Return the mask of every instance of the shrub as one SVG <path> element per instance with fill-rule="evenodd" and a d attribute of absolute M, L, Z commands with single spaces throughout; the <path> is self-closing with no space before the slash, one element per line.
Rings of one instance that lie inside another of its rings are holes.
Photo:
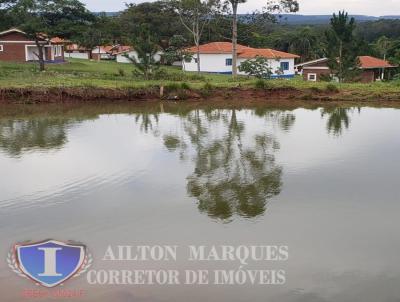
<path fill-rule="evenodd" d="M 201 90 L 200 89 L 200 94 L 204 97 L 205 97 L 209 96 L 214 88 L 214 87 L 210 82 L 206 82 L 203 86 Z"/>
<path fill-rule="evenodd" d="M 126 76 L 125 75 L 125 71 L 124 70 L 120 68 L 119 70 L 118 68 L 118 75 L 122 77 Z"/>
<path fill-rule="evenodd" d="M 180 90 L 181 86 L 177 83 L 167 83 L 169 84 L 165 85 L 165 89 L 167 92 L 171 92 Z"/>
<path fill-rule="evenodd" d="M 339 88 L 334 84 L 327 84 L 326 89 L 326 91 L 333 93 L 337 93 L 339 92 Z"/>
<path fill-rule="evenodd" d="M 214 89 L 214 87 L 210 82 L 206 82 L 203 87 L 204 90 L 210 91 Z"/>
<path fill-rule="evenodd" d="M 319 77 L 320 81 L 324 82 L 328 82 L 332 81 L 332 77 L 330 75 L 326 74 L 321 74 Z"/>
<path fill-rule="evenodd" d="M 244 72 L 250 76 L 254 76 L 258 78 L 270 78 L 272 74 L 272 72 L 267 59 L 258 56 L 254 59 L 249 59 L 241 63 L 239 67 L 239 71 Z"/>
<path fill-rule="evenodd" d="M 255 83 L 255 88 L 260 89 L 267 89 L 268 87 L 268 85 L 266 81 L 262 79 L 258 79 Z"/>
<path fill-rule="evenodd" d="M 317 87 L 314 86 L 309 89 L 314 93 L 320 93 L 321 91 L 321 89 Z"/>
<path fill-rule="evenodd" d="M 181 85 L 181 89 L 188 90 L 190 89 L 190 87 L 188 83 L 184 82 L 182 82 Z"/>

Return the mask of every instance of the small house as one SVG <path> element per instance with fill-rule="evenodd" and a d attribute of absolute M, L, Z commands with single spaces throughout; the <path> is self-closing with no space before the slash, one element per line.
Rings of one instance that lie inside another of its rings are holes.
<path fill-rule="evenodd" d="M 237 45 L 238 63 L 237 61 L 238 66 L 246 60 L 258 57 L 262 57 L 267 59 L 272 72 L 272 77 L 277 78 L 289 78 L 294 77 L 295 73 L 294 68 L 294 60 L 300 56 L 272 49 L 253 48 L 241 45 Z M 204 45 L 200 45 L 200 70 L 203 72 L 226 74 L 232 74 L 232 43 L 228 42 L 213 42 Z M 191 58 L 182 62 L 183 70 L 188 71 L 197 71 L 197 47 L 192 47 L 186 50 L 188 53 L 193 54 Z M 245 73 L 238 71 L 238 74 L 245 74 Z"/>
<path fill-rule="evenodd" d="M 66 45 L 64 55 L 64 57 L 69 58 L 83 59 L 87 59 L 88 60 L 92 58 L 92 50 L 84 47 L 77 44 L 68 44 L 70 45 Z"/>
<path fill-rule="evenodd" d="M 16 28 L 13 28 L 0 33 L 0 61 L 8 61 L 21 62 L 38 61 L 38 48 L 34 40 L 28 37 L 26 33 Z M 64 62 L 64 40 L 59 38 L 49 38 L 44 35 L 40 35 L 39 43 L 44 46 L 44 60 L 48 63 L 59 63 Z"/>
<path fill-rule="evenodd" d="M 126 57 L 128 56 L 137 60 L 138 60 L 138 55 L 136 51 L 135 51 L 133 47 L 126 46 L 122 46 L 115 54 L 116 58 L 116 61 L 119 63 L 131 63 L 131 61 Z M 159 51 L 153 57 L 156 62 L 160 62 L 161 61 L 162 53 L 163 52 Z"/>
<path fill-rule="evenodd" d="M 108 45 L 106 46 L 99 46 L 95 47 L 92 51 L 92 59 L 97 60 L 109 60 L 113 59 L 112 54 L 113 49 L 115 46 Z"/>
<path fill-rule="evenodd" d="M 369 56 L 358 56 L 359 64 L 358 68 L 362 71 L 361 72 L 358 80 L 365 83 L 372 82 L 383 79 L 385 76 L 389 78 L 390 70 L 396 67 L 396 66 L 391 65 L 388 61 L 373 57 Z M 319 81 L 333 77 L 333 73 L 328 64 L 328 58 L 322 58 L 320 59 L 302 63 L 295 66 L 295 68 L 299 74 L 302 74 L 305 81 Z"/>

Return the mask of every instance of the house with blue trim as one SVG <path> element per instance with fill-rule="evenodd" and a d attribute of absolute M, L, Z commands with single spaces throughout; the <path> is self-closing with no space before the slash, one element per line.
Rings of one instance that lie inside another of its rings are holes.
<path fill-rule="evenodd" d="M 300 57 L 296 55 L 272 49 L 262 48 L 254 48 L 241 45 L 237 45 L 238 60 L 238 67 L 243 62 L 249 59 L 254 59 L 257 57 L 262 57 L 268 59 L 268 64 L 271 69 L 273 78 L 291 78 L 295 76 L 295 59 Z M 224 74 L 232 74 L 232 43 L 228 42 L 213 42 L 201 45 L 199 46 L 200 55 L 200 70 L 204 72 Z M 184 71 L 197 71 L 197 47 L 192 47 L 185 50 L 189 53 L 193 55 L 181 63 Z M 238 74 L 246 75 L 244 74 L 246 73 L 238 71 Z"/>

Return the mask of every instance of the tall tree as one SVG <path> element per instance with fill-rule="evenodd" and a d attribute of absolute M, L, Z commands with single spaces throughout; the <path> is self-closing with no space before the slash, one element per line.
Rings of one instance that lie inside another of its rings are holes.
<path fill-rule="evenodd" d="M 44 53 L 44 47 L 49 38 L 53 36 L 57 36 L 63 38 L 70 38 L 76 31 L 89 23 L 93 19 L 93 15 L 89 12 L 81 2 L 77 0 L 6 0 L 2 2 L 6 10 L 14 20 L 14 23 L 22 30 L 33 40 L 34 40 L 38 50 L 38 59 L 41 71 L 45 70 Z"/>
<path fill-rule="evenodd" d="M 381 36 L 377 41 L 376 43 L 376 47 L 379 53 L 383 58 L 385 60 L 386 60 L 387 54 L 393 43 L 392 40 L 385 36 Z"/>
<path fill-rule="evenodd" d="M 72 40 L 82 46 L 91 51 L 96 47 L 99 46 L 99 51 L 101 50 L 100 46 L 103 46 L 109 44 L 115 45 L 121 42 L 122 38 L 121 37 L 122 33 L 119 29 L 119 27 L 116 23 L 116 18 L 107 16 L 104 12 L 94 18 L 92 26 L 88 26 L 84 28 L 77 33 L 72 37 Z M 98 58 L 100 62 L 100 54 Z M 91 52 L 90 57 L 93 57 Z"/>
<path fill-rule="evenodd" d="M 179 18 L 170 0 L 160 0 L 162 1 L 149 2 L 145 2 L 138 4 L 127 4 L 127 8 L 121 14 L 118 18 L 120 26 L 125 33 L 127 40 L 141 32 L 144 25 L 152 34 L 157 36 L 161 45 L 163 40 L 167 40 L 174 35 L 182 34 L 183 32 Z"/>
<path fill-rule="evenodd" d="M 201 68 L 200 61 L 200 42 L 204 31 L 206 26 L 220 13 L 222 9 L 221 2 L 218 0 L 176 0 L 175 3 L 175 7 L 180 20 L 182 24 L 190 34 L 196 47 L 197 70 L 199 73 Z"/>
<path fill-rule="evenodd" d="M 124 56 L 135 65 L 137 71 L 139 72 L 140 76 L 143 76 L 145 80 L 149 80 L 159 66 L 159 62 L 156 61 L 155 57 L 159 49 L 156 38 L 151 34 L 149 30 L 143 27 L 140 33 L 132 39 L 131 45 L 133 46 L 138 56 L 129 56 L 129 53 Z"/>
<path fill-rule="evenodd" d="M 244 0 L 226 0 L 231 4 L 232 10 L 232 73 L 233 77 L 236 77 L 238 68 L 237 63 L 237 51 L 238 29 L 238 8 L 239 4 L 247 2 Z M 297 0 L 267 0 L 267 4 L 262 13 L 264 15 L 269 15 L 273 13 L 284 12 L 297 12 L 299 9 L 299 5 Z"/>
<path fill-rule="evenodd" d="M 341 11 L 338 15 L 334 14 L 330 21 L 331 28 L 326 31 L 327 49 L 328 65 L 336 74 L 340 82 L 352 79 L 357 73 L 359 63 L 357 58 L 358 56 L 357 52 L 359 44 L 354 35 L 354 32 L 356 25 L 354 18 L 349 18 L 348 13 Z"/>

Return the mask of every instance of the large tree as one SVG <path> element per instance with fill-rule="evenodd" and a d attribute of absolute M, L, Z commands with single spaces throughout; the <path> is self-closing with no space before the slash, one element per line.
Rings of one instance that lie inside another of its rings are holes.
<path fill-rule="evenodd" d="M 175 2 L 174 0 L 176 11 L 183 26 L 190 34 L 196 47 L 197 71 L 200 72 L 200 42 L 204 31 L 206 26 L 218 15 L 222 12 L 223 8 L 219 0 L 176 0 Z"/>
<path fill-rule="evenodd" d="M 135 50 L 138 56 L 130 56 L 129 54 L 125 54 L 125 56 L 130 62 L 134 64 L 135 68 L 135 73 L 141 76 L 146 80 L 148 80 L 152 77 L 159 66 L 159 62 L 155 58 L 159 49 L 156 37 L 144 26 L 138 34 L 132 38 L 131 43 L 130 43 Z"/>
<path fill-rule="evenodd" d="M 237 63 L 237 51 L 238 29 L 238 8 L 239 4 L 247 2 L 244 0 L 226 0 L 231 4 L 232 12 L 232 73 L 233 77 L 236 77 L 238 68 Z M 267 0 L 266 6 L 261 13 L 261 14 L 265 16 L 273 13 L 286 12 L 297 12 L 299 9 L 299 5 L 297 0 Z"/>
<path fill-rule="evenodd" d="M 168 43 L 164 43 L 164 41 L 175 35 L 183 33 L 182 27 L 180 23 L 179 18 L 170 0 L 161 0 L 163 1 L 145 2 L 138 4 L 127 4 L 127 8 L 121 14 L 118 19 L 121 27 L 125 33 L 128 41 L 133 36 L 140 34 L 144 26 L 154 35 L 157 35 L 159 40 L 159 44 L 168 46 Z"/>
<path fill-rule="evenodd" d="M 359 62 L 358 61 L 358 54 L 359 40 L 355 38 L 354 32 L 356 25 L 354 18 L 349 18 L 348 13 L 343 11 L 336 15 L 334 13 L 330 23 L 332 28 L 326 31 L 327 50 L 328 63 L 329 67 L 334 71 L 340 82 L 352 79 L 357 74 Z"/>
<path fill-rule="evenodd" d="M 14 23 L 22 30 L 33 40 L 34 40 L 38 50 L 38 59 L 41 71 L 45 70 L 44 53 L 44 47 L 49 38 L 55 36 L 68 39 L 77 31 L 90 24 L 89 22 L 93 19 L 93 15 L 89 12 L 81 2 L 77 0 L 4 0 L 3 5 L 10 16 L 14 19 Z"/>

